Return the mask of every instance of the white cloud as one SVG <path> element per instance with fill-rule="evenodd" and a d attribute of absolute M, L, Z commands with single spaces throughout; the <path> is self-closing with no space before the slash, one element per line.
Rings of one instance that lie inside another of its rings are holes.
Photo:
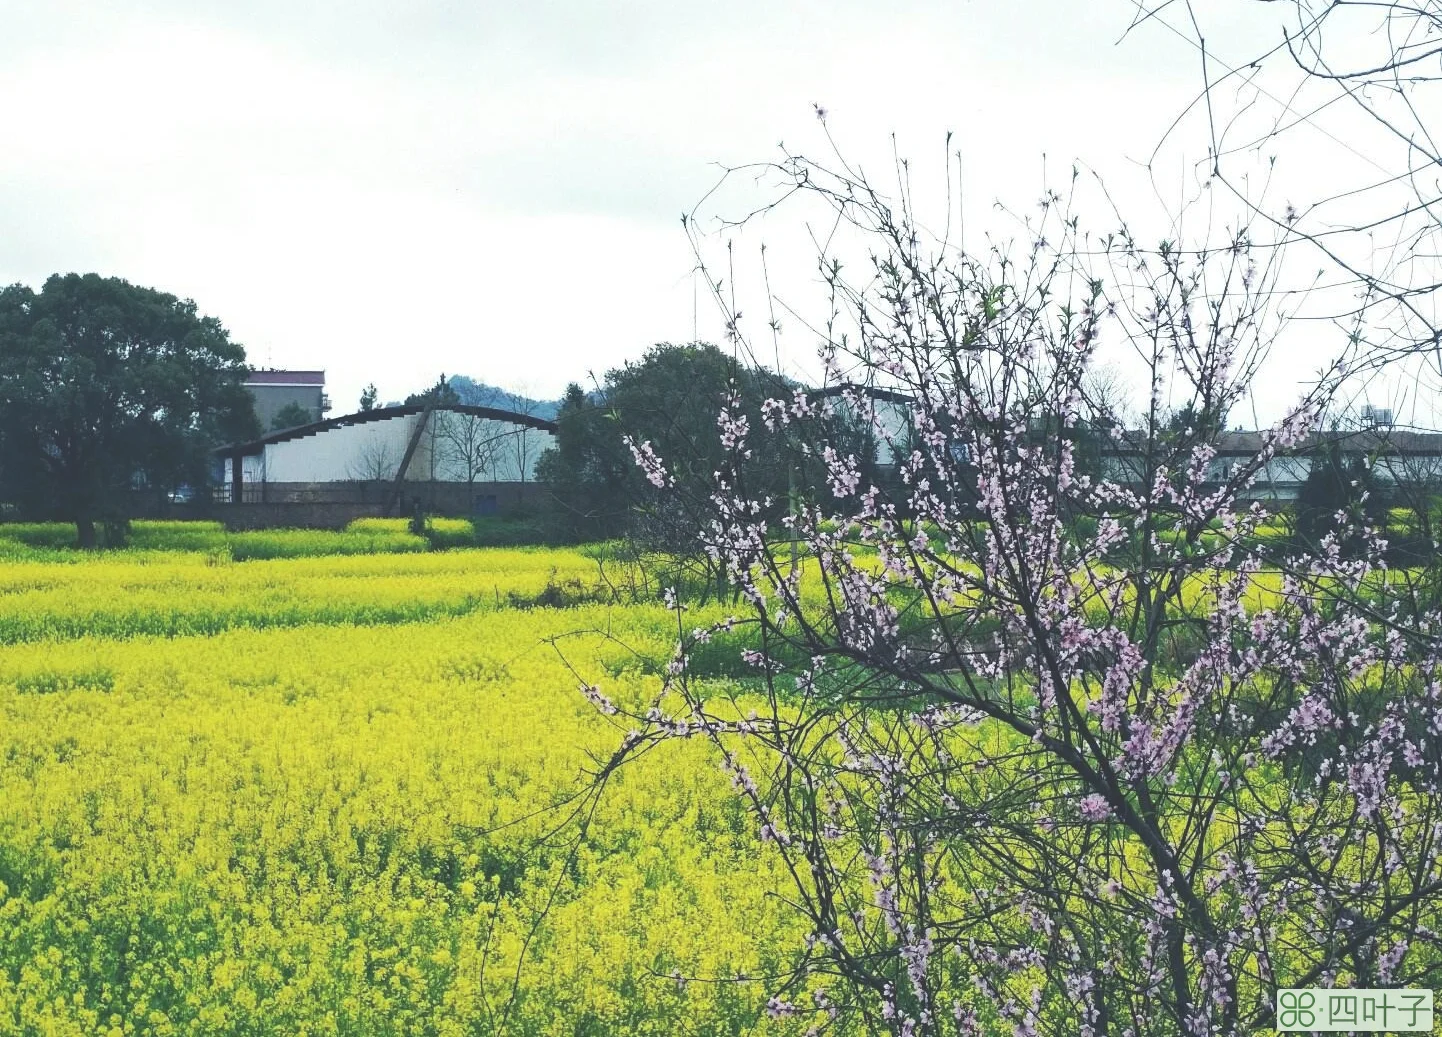
<path fill-rule="evenodd" d="M 678 221 L 715 180 L 715 163 L 775 159 L 778 141 L 816 155 L 827 147 L 809 104 L 824 103 L 842 149 L 883 182 L 891 181 L 889 134 L 895 131 L 933 218 L 941 219 L 944 133 L 964 155 L 968 244 L 1010 223 L 990 207 L 997 197 L 1025 210 L 1042 190 L 1042 151 L 1054 184 L 1080 156 L 1102 170 L 1143 225 L 1165 230 L 1138 165 L 1196 90 L 1199 56 L 1157 25 L 1115 48 L 1132 8 L 1126 3 L 907 3 L 885 10 L 872 4 L 470 4 L 439 1 L 401 5 L 193 2 L 116 5 L 60 0 L 8 12 L 0 63 L 8 142 L 0 154 L 0 280 L 38 283 L 53 271 L 96 270 L 195 298 L 204 311 L 220 317 L 260 364 L 326 368 L 337 407 L 348 408 L 368 380 L 396 398 L 448 371 L 548 394 L 638 353 L 653 342 L 692 336 L 693 260 Z M 755 245 L 770 241 L 773 285 L 804 309 L 815 286 L 802 228 L 784 214 L 744 235 L 737 259 L 755 285 Z M 1213 45 L 1240 57 L 1272 16 L 1249 3 L 1222 11 Z M 1353 160 L 1322 139 L 1296 153 L 1311 185 Z M 1204 148 L 1194 135 L 1157 170 L 1169 201 Z M 697 329 L 714 340 L 720 327 L 702 299 Z M 796 363 L 811 346 L 794 321 Z"/>

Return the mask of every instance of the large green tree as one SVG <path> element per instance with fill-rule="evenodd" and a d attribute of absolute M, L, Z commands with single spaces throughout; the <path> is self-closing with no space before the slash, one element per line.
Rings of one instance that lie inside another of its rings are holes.
<path fill-rule="evenodd" d="M 792 496 L 825 493 L 815 448 L 808 453 L 802 441 L 827 442 L 870 463 L 874 450 L 858 428 L 843 428 L 846 418 L 769 430 L 761 408 L 767 398 L 790 400 L 799 384 L 771 372 L 736 360 L 711 343 L 654 345 L 640 360 L 609 371 L 599 391 L 589 394 L 572 384 L 557 414 L 556 444 L 538 461 L 537 480 L 549 486 L 562 535 L 587 539 L 631 535 L 656 548 L 685 552 L 701 523 L 710 522 L 714 510 L 704 489 L 726 463 L 727 451 L 721 441 L 717 417 L 728 394 L 734 392 L 749 425 L 746 443 L 751 455 L 748 471 L 756 497 L 770 500 L 772 510 L 779 518 Z M 648 444 L 664 462 L 679 492 L 662 494 L 649 484 L 623 437 Z"/>
<path fill-rule="evenodd" d="M 765 393 L 756 373 L 710 344 L 675 345 L 663 342 L 650 349 L 642 359 L 608 371 L 598 393 L 586 394 L 574 385 L 568 389 L 557 414 L 556 446 L 539 460 L 536 478 L 550 487 L 567 533 L 591 539 L 637 533 L 650 542 L 675 540 L 676 529 L 662 533 L 670 525 L 684 531 L 686 523 L 676 504 L 685 495 L 672 495 L 663 503 L 636 464 L 623 438 L 629 435 L 637 443 L 649 442 L 683 488 L 716 471 L 723 453 L 717 439 L 717 415 L 729 386 L 736 379 L 754 427 L 760 423 L 756 412 Z"/>
<path fill-rule="evenodd" d="M 271 431 L 279 431 L 310 424 L 316 421 L 315 412 L 297 402 L 289 402 L 277 412 L 271 420 Z"/>
<path fill-rule="evenodd" d="M 128 496 L 136 486 L 165 490 L 181 483 L 205 485 L 209 470 L 208 449 L 220 443 L 259 435 L 252 399 L 241 383 L 247 371 L 243 347 L 232 341 L 218 319 L 199 315 L 194 302 L 115 278 L 72 274 L 51 276 L 38 293 L 20 283 L 0 290 L 0 490 L 25 513 L 75 521 L 81 546 L 95 546 L 95 522 L 122 522 L 128 515 Z"/>
<path fill-rule="evenodd" d="M 1337 513 L 1351 513 L 1371 523 L 1381 522 L 1386 517 L 1386 501 L 1370 468 L 1355 450 L 1344 454 L 1337 436 L 1331 436 L 1315 444 L 1310 452 L 1309 474 L 1299 489 L 1294 508 L 1297 534 L 1306 545 L 1314 547 L 1328 534 L 1338 531 Z M 1347 540 L 1341 547 L 1350 554 L 1361 548 L 1355 540 Z"/>

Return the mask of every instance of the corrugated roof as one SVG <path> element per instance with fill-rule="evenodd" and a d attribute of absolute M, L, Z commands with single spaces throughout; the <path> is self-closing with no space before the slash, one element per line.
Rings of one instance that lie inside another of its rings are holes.
<path fill-rule="evenodd" d="M 218 447 L 212 452 L 224 456 L 247 456 L 261 453 L 266 446 L 321 433 L 341 427 L 418 414 L 427 409 L 425 404 L 407 404 L 377 408 L 278 431 L 249 442 Z M 448 404 L 432 408 L 438 412 L 447 411 L 518 424 L 554 434 L 557 428 L 554 421 L 495 408 L 458 404 Z"/>

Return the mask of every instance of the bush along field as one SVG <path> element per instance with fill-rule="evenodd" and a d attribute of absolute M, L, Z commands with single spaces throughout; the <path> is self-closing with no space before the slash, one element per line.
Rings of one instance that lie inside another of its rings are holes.
<path fill-rule="evenodd" d="M 765 1000 L 804 935 L 772 898 L 779 859 L 762 843 L 704 745 L 644 754 L 593 796 L 591 775 L 625 735 L 578 693 L 578 672 L 606 683 L 608 694 L 637 710 L 656 696 L 673 639 L 674 616 L 659 605 L 574 602 L 535 606 L 553 588 L 583 586 L 595 563 L 577 553 L 533 550 L 298 558 L 214 565 L 207 552 L 151 554 L 142 549 L 64 562 L 9 562 L 0 567 L 0 712 L 0 1032 L 47 1034 L 535 1034 L 800 1032 L 799 1020 L 768 1016 Z"/>

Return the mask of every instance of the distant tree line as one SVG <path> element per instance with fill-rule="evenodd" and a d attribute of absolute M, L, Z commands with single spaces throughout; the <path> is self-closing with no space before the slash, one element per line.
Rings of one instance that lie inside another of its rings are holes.
<path fill-rule="evenodd" d="M 835 506 L 838 499 L 826 472 L 849 457 L 859 479 L 900 494 L 896 462 L 916 450 L 903 391 L 888 401 L 840 386 L 824 393 L 706 343 L 656 344 L 638 359 L 611 370 L 589 391 L 573 382 L 558 403 L 541 402 L 460 376 L 444 376 L 403 402 L 482 405 L 556 420 L 555 444 L 536 459 L 531 442 L 478 417 L 436 422 L 431 456 L 455 457 L 468 483 L 515 471 L 539 484 L 531 518 L 537 537 L 559 542 L 625 538 L 640 549 L 684 554 L 693 551 L 716 506 L 707 494 L 660 492 L 711 485 L 729 463 L 717 426 L 723 410 L 744 423 L 750 455 L 734 489 L 761 503 L 771 528 L 782 532 L 789 514 L 805 501 Z M 15 514 L 76 522 L 80 544 L 95 545 L 97 523 L 123 527 L 132 492 L 208 484 L 211 448 L 261 434 L 247 390 L 245 354 L 215 318 L 199 316 L 194 303 L 113 277 L 56 274 L 37 292 L 21 284 L 0 290 L 0 498 Z M 1312 449 L 1309 476 L 1293 509 L 1295 536 L 1317 543 L 1338 526 L 1338 516 L 1356 514 L 1385 523 L 1390 506 L 1406 505 L 1419 517 L 1399 543 L 1431 543 L 1436 472 L 1409 485 L 1382 484 L 1360 458 L 1324 437 Z M 1074 421 L 1037 414 L 1028 433 L 1038 445 L 1068 442 L 1078 476 L 1100 479 L 1119 444 L 1112 386 L 1091 382 Z M 1158 425 L 1158 438 L 1222 434 L 1226 416 L 1182 409 Z M 637 460 L 646 454 L 664 459 L 670 485 L 655 487 Z M 767 406 L 809 399 L 804 422 L 767 413 Z M 308 423 L 314 416 L 295 404 L 275 417 L 275 429 Z M 361 412 L 378 407 L 378 389 L 369 383 L 360 395 Z M 1084 529 L 1101 517 L 1077 513 L 1068 519 Z M 951 505 L 964 510 L 975 502 L 958 497 Z"/>
<path fill-rule="evenodd" d="M 747 486 L 778 523 L 793 500 L 825 486 L 821 453 L 827 446 L 845 456 L 853 455 L 869 475 L 877 469 L 877 443 L 861 418 L 818 405 L 816 419 L 806 427 L 768 423 L 765 401 L 806 396 L 807 386 L 782 375 L 741 361 L 709 343 L 657 344 L 641 358 L 610 370 L 593 392 L 571 383 L 559 406 L 554 447 L 540 457 L 535 478 L 550 491 L 548 522 L 553 535 L 570 539 L 631 538 L 643 547 L 684 552 L 696 543 L 698 526 L 709 521 L 708 503 L 688 508 L 689 494 L 662 493 L 637 463 L 638 454 L 666 458 L 672 485 L 704 486 L 726 465 L 726 452 L 718 435 L 718 420 L 726 403 L 748 426 L 752 463 L 747 472 Z"/>

